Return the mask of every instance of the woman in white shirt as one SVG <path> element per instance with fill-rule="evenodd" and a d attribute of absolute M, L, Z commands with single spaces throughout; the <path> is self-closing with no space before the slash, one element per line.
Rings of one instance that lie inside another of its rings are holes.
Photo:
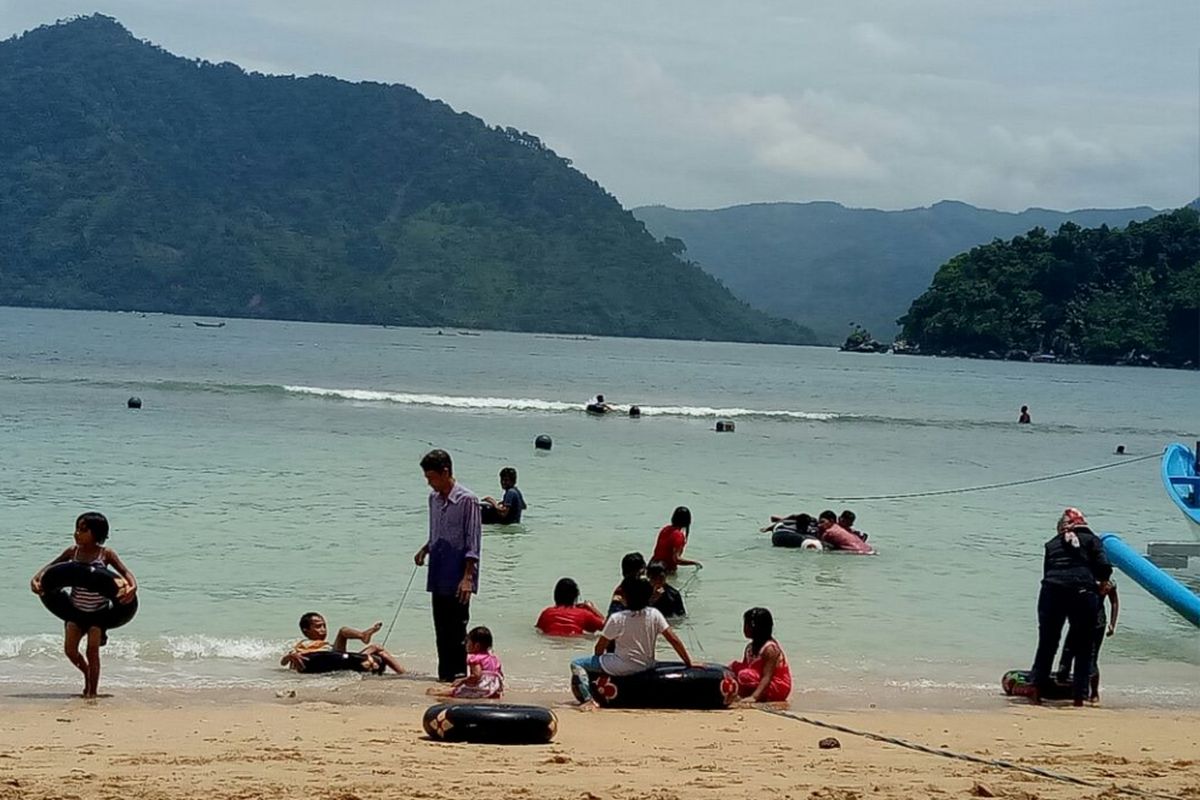
<path fill-rule="evenodd" d="M 645 577 L 632 577 L 623 581 L 621 586 L 628 608 L 609 617 L 596 642 L 593 656 L 575 659 L 571 664 L 572 684 L 582 704 L 594 707 L 598 704 L 591 698 L 589 672 L 598 672 L 611 676 L 627 676 L 656 667 L 655 648 L 659 634 L 668 641 L 687 667 L 692 667 L 692 661 L 683 643 L 672 629 L 663 614 L 648 604 L 654 588 Z M 613 653 L 606 652 L 611 642 L 616 644 Z"/>

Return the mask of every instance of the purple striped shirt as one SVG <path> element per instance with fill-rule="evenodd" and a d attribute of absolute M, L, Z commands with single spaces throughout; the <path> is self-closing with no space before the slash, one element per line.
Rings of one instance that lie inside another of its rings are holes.
<path fill-rule="evenodd" d="M 457 481 L 446 498 L 434 491 L 429 494 L 429 527 L 427 591 L 439 595 L 455 595 L 464 575 L 467 560 L 472 559 L 479 563 L 481 544 L 481 519 L 479 501 L 475 494 Z M 472 592 L 478 592 L 479 569 L 477 565 Z"/>

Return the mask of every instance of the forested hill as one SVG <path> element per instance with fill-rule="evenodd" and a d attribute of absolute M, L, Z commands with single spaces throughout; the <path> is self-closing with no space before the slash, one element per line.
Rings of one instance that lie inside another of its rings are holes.
<path fill-rule="evenodd" d="M 1007 239 L 1040 226 L 1052 231 L 1068 220 L 1085 227 L 1120 226 L 1161 213 L 1148 207 L 1062 211 L 1035 208 L 1014 214 L 945 200 L 930 207 L 896 211 L 850 208 L 831 202 L 751 204 L 715 210 L 679 210 L 658 206 L 633 209 L 655 236 L 680 238 L 687 246 L 687 255 L 744 299 L 765 311 L 801 320 L 828 342 L 841 343 L 849 332 L 848 323 L 860 323 L 881 339 L 890 340 L 897 330 L 896 321 L 928 286 L 937 268 L 954 255 L 997 238 Z"/>
<path fill-rule="evenodd" d="M 812 334 L 798 324 L 770 318 L 735 298 L 715 280 L 658 243 L 610 195 L 527 132 L 495 128 L 404 86 L 249 74 L 234 65 L 182 59 L 135 38 L 110 17 L 94 16 L 42 27 L 0 46 L 0 305 L 153 310 L 181 313 L 725 340 L 807 342 Z"/>
<path fill-rule="evenodd" d="M 1069 223 L 1050 236 L 1040 228 L 1006 242 L 996 241 L 955 257 L 939 269 L 930 288 L 914 302 L 902 322 L 902 337 L 925 353 L 973 355 L 1050 352 L 1061 358 L 1097 363 L 1124 363 L 1193 366 L 1197 363 L 1200 321 L 1200 214 L 1196 207 L 1189 207 L 1120 229 L 1084 229 Z"/>

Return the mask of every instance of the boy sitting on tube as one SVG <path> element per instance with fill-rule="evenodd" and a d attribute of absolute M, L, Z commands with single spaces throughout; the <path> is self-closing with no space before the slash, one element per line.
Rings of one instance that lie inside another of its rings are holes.
<path fill-rule="evenodd" d="M 348 640 L 359 640 L 366 646 L 357 653 L 363 657 L 363 671 L 381 674 L 388 668 L 399 674 L 406 672 L 399 662 L 381 646 L 370 644 L 370 639 L 383 627 L 380 621 L 366 629 L 359 630 L 348 627 L 340 627 L 333 645 L 327 641 L 328 627 L 323 616 L 315 612 L 307 612 L 300 618 L 299 626 L 306 638 L 296 643 L 290 652 L 282 657 L 280 664 L 297 671 L 304 671 L 304 656 L 321 652 L 333 652 L 346 653 Z"/>

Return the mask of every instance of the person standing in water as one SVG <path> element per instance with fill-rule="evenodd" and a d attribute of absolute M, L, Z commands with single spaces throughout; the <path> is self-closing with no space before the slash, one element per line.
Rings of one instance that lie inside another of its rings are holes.
<path fill-rule="evenodd" d="M 1031 424 L 1031 417 L 1029 411 L 1029 407 L 1026 405 L 1022 405 L 1020 411 L 1020 415 L 1018 420 L 1019 424 Z"/>
<path fill-rule="evenodd" d="M 672 515 L 670 524 L 663 527 L 658 534 L 651 561 L 660 562 L 667 574 L 674 574 L 679 566 L 694 566 L 701 569 L 700 562 L 683 558 L 683 552 L 688 540 L 692 518 L 689 508 L 680 506 L 676 508 Z"/>
<path fill-rule="evenodd" d="M 421 459 L 420 466 L 431 489 L 429 496 L 429 539 L 413 557 L 417 566 L 429 565 L 426 590 L 430 593 L 438 657 L 438 679 L 443 682 L 451 682 L 467 674 L 466 636 L 471 596 L 478 592 L 478 573 L 481 545 L 481 518 L 479 501 L 473 493 L 454 478 L 451 456 L 443 450 L 433 449 Z"/>
<path fill-rule="evenodd" d="M 1041 702 L 1041 695 L 1050 685 L 1054 658 L 1057 652 L 1064 623 L 1069 623 L 1067 639 L 1071 651 L 1079 656 L 1079 664 L 1073 673 L 1072 696 L 1075 705 L 1081 706 L 1088 695 L 1094 631 L 1099 613 L 1101 593 L 1107 593 L 1109 580 L 1113 570 L 1100 540 L 1092 531 L 1082 513 L 1077 508 L 1066 508 L 1058 521 L 1055 536 L 1044 545 L 1043 576 L 1037 603 L 1038 641 L 1031 672 L 1036 691 L 1029 697 L 1034 704 Z"/>

